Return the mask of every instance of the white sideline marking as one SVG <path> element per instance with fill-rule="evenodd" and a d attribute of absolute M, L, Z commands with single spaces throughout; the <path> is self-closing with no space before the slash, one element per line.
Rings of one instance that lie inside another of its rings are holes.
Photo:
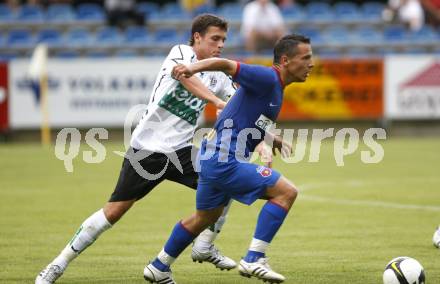
<path fill-rule="evenodd" d="M 363 180 L 355 179 L 336 182 L 334 181 L 328 181 L 312 183 L 309 183 L 298 186 L 300 194 L 298 198 L 310 201 L 319 202 L 324 202 L 345 205 L 358 206 L 356 205 L 387 208 L 398 209 L 404 209 L 423 210 L 439 212 L 440 210 L 440 206 L 421 205 L 409 204 L 405 204 L 377 201 L 364 201 L 344 199 L 330 198 L 313 195 L 304 195 L 300 193 L 314 189 L 339 186 L 343 186 L 360 187 L 368 185 L 374 185 L 395 184 L 397 179 L 391 179 L 387 178 L 385 179 Z M 432 182 L 440 182 L 440 178 L 436 177 L 427 178 L 413 177 L 409 177 L 407 178 L 399 179 L 398 182 L 425 182 L 423 183 Z"/>
<path fill-rule="evenodd" d="M 410 177 L 408 178 L 390 179 L 390 178 L 369 180 L 351 179 L 346 180 L 342 181 L 330 181 L 316 182 L 306 183 L 298 186 L 300 192 L 303 191 L 315 189 L 320 189 L 328 187 L 341 186 L 361 187 L 368 185 L 380 185 L 401 183 L 421 182 L 426 183 L 432 182 L 432 183 L 436 182 L 440 182 L 440 178 L 436 177 L 425 178 L 415 177 Z"/>
<path fill-rule="evenodd" d="M 345 205 L 353 205 L 357 206 L 357 205 L 377 207 L 397 209 L 410 209 L 419 210 L 436 211 L 436 212 L 440 211 L 440 206 L 436 206 L 405 204 L 393 203 L 389 202 L 371 201 L 362 201 L 342 199 L 327 198 L 323 197 L 306 195 L 301 195 L 300 193 L 299 197 L 306 200 L 311 201 L 331 203 Z"/>

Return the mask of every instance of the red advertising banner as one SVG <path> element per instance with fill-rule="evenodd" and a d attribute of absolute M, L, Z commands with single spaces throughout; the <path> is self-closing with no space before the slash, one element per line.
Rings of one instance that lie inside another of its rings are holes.
<path fill-rule="evenodd" d="M 291 84 L 285 88 L 283 105 L 277 121 L 302 120 L 324 120 L 377 119 L 383 117 L 384 112 L 383 85 L 383 59 L 324 59 L 322 60 L 315 60 L 315 66 L 308 80 L 304 83 L 295 83 Z M 214 107 L 210 106 L 207 108 L 205 117 L 207 121 L 212 121 L 216 120 Z M 248 60 L 247 63 L 256 64 L 271 65 L 271 60 Z"/>
<path fill-rule="evenodd" d="M 7 63 L 1 63 L 0 61 L 0 131 L 2 131 L 7 130 L 9 126 L 8 119 L 8 67 Z"/>

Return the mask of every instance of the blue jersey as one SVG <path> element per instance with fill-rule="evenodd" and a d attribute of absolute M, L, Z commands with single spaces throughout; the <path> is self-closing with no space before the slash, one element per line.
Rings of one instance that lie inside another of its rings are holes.
<path fill-rule="evenodd" d="M 229 161 L 238 157 L 249 158 L 249 155 L 264 138 L 265 133 L 277 118 L 281 108 L 283 96 L 283 83 L 280 77 L 279 71 L 273 67 L 266 67 L 262 66 L 237 63 L 237 71 L 233 78 L 240 86 L 236 93 L 228 103 L 218 118 L 214 128 L 216 132 L 216 136 L 207 141 L 202 144 L 202 154 L 206 149 L 206 147 L 215 149 L 214 159 L 222 156 Z"/>

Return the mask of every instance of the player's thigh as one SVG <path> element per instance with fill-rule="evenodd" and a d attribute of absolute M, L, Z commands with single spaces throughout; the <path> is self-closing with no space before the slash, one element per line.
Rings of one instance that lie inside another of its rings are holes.
<path fill-rule="evenodd" d="M 119 177 L 115 189 L 108 202 L 113 202 L 134 200 L 138 200 L 142 198 L 146 195 L 161 182 L 164 180 L 164 176 L 160 176 L 157 178 L 152 179 L 147 175 L 143 174 L 146 172 L 152 174 L 160 173 L 166 164 L 166 159 L 159 154 L 154 154 L 140 161 L 135 165 L 143 167 L 140 169 L 136 170 L 129 158 L 124 158 Z"/>
<path fill-rule="evenodd" d="M 178 150 L 176 153 L 182 172 L 178 169 L 174 163 L 170 162 L 169 166 L 170 168 L 166 173 L 166 179 L 173 181 L 186 186 L 193 189 L 197 189 L 198 179 L 198 173 L 194 169 L 193 162 L 198 149 L 190 146 Z"/>
<path fill-rule="evenodd" d="M 274 186 L 281 176 L 278 172 L 270 168 L 250 163 L 237 163 L 227 179 L 224 185 L 231 198 L 248 205 L 253 203 L 256 200 L 265 196 L 267 188 Z"/>
<path fill-rule="evenodd" d="M 229 203 L 230 198 L 227 194 L 222 187 L 216 186 L 216 184 L 201 178 L 199 179 L 196 196 L 196 207 L 198 211 L 207 211 L 215 209 L 221 207 L 223 207 Z"/>

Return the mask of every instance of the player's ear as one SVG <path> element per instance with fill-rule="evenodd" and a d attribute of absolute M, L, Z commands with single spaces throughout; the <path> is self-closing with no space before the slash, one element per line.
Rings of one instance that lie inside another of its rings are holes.
<path fill-rule="evenodd" d="M 194 40 L 194 44 L 195 43 L 199 44 L 200 42 L 201 36 L 199 32 L 195 32 L 193 36 Z"/>
<path fill-rule="evenodd" d="M 289 57 L 288 59 L 287 55 L 282 55 L 281 58 L 281 64 L 283 65 L 287 65 L 289 62 Z"/>

